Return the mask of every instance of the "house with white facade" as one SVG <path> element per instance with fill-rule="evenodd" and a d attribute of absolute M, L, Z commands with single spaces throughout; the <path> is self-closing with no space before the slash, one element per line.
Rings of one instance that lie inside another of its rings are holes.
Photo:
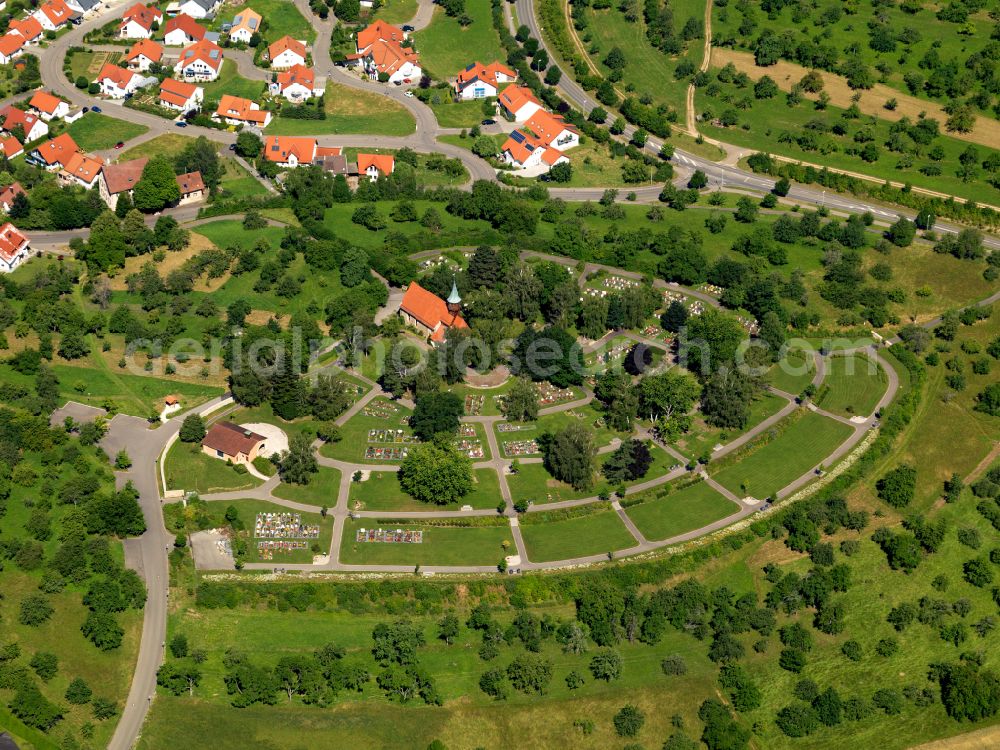
<path fill-rule="evenodd" d="M 135 43 L 126 55 L 124 60 L 129 69 L 143 72 L 148 71 L 153 63 L 160 63 L 163 57 L 163 47 L 156 42 L 150 39 L 142 39 Z"/>
<path fill-rule="evenodd" d="M 262 16 L 251 9 L 247 8 L 235 16 L 229 31 L 229 37 L 231 41 L 249 44 L 252 36 L 259 32 L 263 21 Z"/>
<path fill-rule="evenodd" d="M 75 19 L 80 17 L 81 13 L 72 9 L 64 0 L 49 0 L 34 11 L 33 16 L 45 31 L 56 31 Z"/>
<path fill-rule="evenodd" d="M 202 20 L 208 18 L 213 18 L 220 8 L 222 4 L 221 0 L 185 0 L 177 6 L 177 11 L 198 20 Z"/>
<path fill-rule="evenodd" d="M 241 125 L 262 128 L 266 127 L 271 121 L 271 112 L 261 109 L 259 104 L 247 99 L 225 94 L 221 98 L 216 112 L 212 114 L 212 119 L 236 126 Z"/>
<path fill-rule="evenodd" d="M 508 119 L 515 122 L 523 122 L 527 120 L 536 112 L 542 109 L 542 105 L 528 87 L 516 85 L 507 87 L 498 96 L 497 106 L 499 113 Z"/>
<path fill-rule="evenodd" d="M 24 136 L 23 143 L 29 143 L 37 140 L 47 135 L 49 131 L 49 127 L 41 117 L 34 113 L 26 111 L 12 105 L 8 105 L 0 110 L 0 127 L 5 132 L 13 134 L 19 125 L 23 130 Z"/>
<path fill-rule="evenodd" d="M 287 69 L 297 65 L 305 65 L 307 53 L 306 44 L 287 35 L 268 46 L 267 56 L 271 63 L 272 68 L 278 70 Z"/>
<path fill-rule="evenodd" d="M 487 98 L 497 96 L 499 89 L 502 84 L 516 81 L 517 73 L 508 67 L 503 65 L 498 60 L 486 66 L 476 61 L 458 73 L 454 84 L 456 96 L 463 100 Z"/>
<path fill-rule="evenodd" d="M 285 71 L 278 73 L 275 81 L 270 84 L 270 91 L 272 95 L 285 97 L 289 102 L 298 103 L 315 96 L 321 96 L 324 92 L 324 87 L 317 84 L 315 73 L 312 69 L 302 65 L 296 65 Z"/>
<path fill-rule="evenodd" d="M 95 81 L 99 86 L 102 94 L 114 99 L 121 99 L 139 89 L 149 80 L 137 72 L 123 68 L 111 63 L 106 63 L 101 70 Z"/>
<path fill-rule="evenodd" d="M 192 111 L 200 111 L 204 98 L 204 89 L 193 84 L 171 78 L 165 78 L 160 86 L 158 100 L 160 106 L 183 114 Z"/>
<path fill-rule="evenodd" d="M 415 50 L 402 44 L 407 40 L 407 34 L 401 29 L 379 19 L 357 33 L 356 41 L 357 53 L 347 56 L 348 63 L 360 68 L 373 80 L 378 80 L 380 76 L 385 76 L 390 83 L 399 84 L 418 81 L 423 73 L 419 65 L 419 57 Z"/>
<path fill-rule="evenodd" d="M 183 13 L 168 19 L 164 27 L 165 33 L 163 43 L 167 46 L 185 46 L 206 38 L 207 30 L 190 17 Z"/>
<path fill-rule="evenodd" d="M 203 39 L 183 49 L 174 69 L 177 74 L 186 80 L 211 81 L 217 78 L 221 70 L 223 62 L 223 53 L 221 48 L 213 42 Z"/>
<path fill-rule="evenodd" d="M 147 39 L 153 37 L 154 25 L 158 27 L 163 19 L 163 13 L 154 6 L 146 6 L 141 3 L 137 3 L 125 11 L 119 25 L 119 34 L 120 38 L 139 39 Z"/>
<path fill-rule="evenodd" d="M 6 186 L 0 192 L 0 207 L 5 213 L 9 213 L 16 197 L 19 195 L 28 195 L 24 188 L 16 181 Z"/>
<path fill-rule="evenodd" d="M 29 239 L 8 221 L 0 229 L 0 272 L 8 273 L 13 271 L 22 263 L 30 257 Z"/>
<path fill-rule="evenodd" d="M 377 181 L 382 175 L 391 175 L 394 171 L 394 156 L 390 154 L 380 154 L 358 153 L 357 158 L 357 166 L 356 171 L 359 176 L 364 175 L 372 182 Z"/>
<path fill-rule="evenodd" d="M 47 122 L 56 119 L 64 118 L 70 111 L 70 104 L 52 94 L 42 91 L 37 91 L 32 97 L 29 103 L 30 111 L 35 113 Z"/>
<path fill-rule="evenodd" d="M 63 169 L 74 155 L 79 153 L 80 149 L 72 138 L 69 133 L 64 133 L 45 142 L 32 151 L 27 160 L 51 172 L 57 172 Z"/>

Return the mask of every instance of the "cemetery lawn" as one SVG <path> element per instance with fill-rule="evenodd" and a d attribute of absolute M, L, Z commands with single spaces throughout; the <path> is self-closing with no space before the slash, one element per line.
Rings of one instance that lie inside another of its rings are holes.
<path fill-rule="evenodd" d="M 822 387 L 826 391 L 817 405 L 828 411 L 845 417 L 860 416 L 870 416 L 887 388 L 887 377 L 882 367 L 872 359 L 864 355 L 843 355 L 830 358 Z"/>
<path fill-rule="evenodd" d="M 772 366 L 765 377 L 768 383 L 775 388 L 797 396 L 808 386 L 815 374 L 815 366 L 810 354 L 798 349 L 790 349 L 784 359 Z"/>
<path fill-rule="evenodd" d="M 704 526 L 739 511 L 737 506 L 704 482 L 699 482 L 691 486 L 625 509 L 627 514 L 648 540 L 664 540 Z"/>
<path fill-rule="evenodd" d="M 340 558 L 340 562 L 347 564 L 488 566 L 496 565 L 513 548 L 513 540 L 509 525 L 457 527 L 441 527 L 425 525 L 402 519 L 389 521 L 370 518 L 346 519 Z M 362 528 L 369 529 L 373 528 L 415 530 L 423 530 L 423 541 L 419 544 L 405 544 L 368 542 L 360 543 L 355 542 L 356 531 Z M 506 551 L 501 545 L 505 540 L 510 544 Z"/>
<path fill-rule="evenodd" d="M 259 480 L 248 473 L 238 473 L 235 467 L 222 460 L 203 453 L 200 443 L 184 443 L 179 440 L 168 451 L 165 458 L 166 489 L 192 490 L 202 494 L 251 488 L 260 484 Z"/>
<path fill-rule="evenodd" d="M 473 491 L 456 503 L 441 505 L 425 503 L 414 498 L 405 492 L 400 486 L 397 472 L 372 472 L 367 480 L 360 482 L 351 482 L 348 508 L 352 510 L 396 512 L 435 511 L 444 510 L 455 511 L 467 504 L 478 510 L 491 509 L 496 507 L 500 501 L 499 479 L 493 469 L 476 469 L 474 473 Z"/>
<path fill-rule="evenodd" d="M 751 404 L 747 424 L 744 430 L 726 430 L 709 426 L 697 417 L 691 431 L 683 436 L 674 446 L 679 451 L 693 461 L 706 453 L 711 454 L 716 445 L 725 443 L 752 429 L 784 408 L 789 403 L 785 398 L 768 393 L 761 393 Z"/>
<path fill-rule="evenodd" d="M 562 560 L 603 553 L 634 547 L 637 543 L 615 512 L 611 508 L 564 520 L 539 520 L 521 524 L 521 529 L 530 561 L 535 562 Z"/>
<path fill-rule="evenodd" d="M 413 437 L 412 429 L 401 421 L 413 414 L 411 410 L 400 404 L 385 398 L 378 397 L 369 402 L 364 409 L 353 416 L 340 427 L 341 440 L 323 444 L 320 449 L 320 454 L 327 457 L 355 463 L 362 463 L 376 465 L 398 465 L 399 461 L 387 461 L 365 458 L 366 449 L 369 445 L 385 447 L 402 447 L 415 445 L 416 441 L 410 443 L 374 442 L 369 443 L 369 430 L 384 430 L 401 431 L 403 436 Z M 391 406 L 397 410 L 388 418 L 365 414 L 365 410 L 374 410 L 378 414 L 380 408 L 387 408 Z"/>
<path fill-rule="evenodd" d="M 517 473 L 508 475 L 507 480 L 513 501 L 526 500 L 535 504 L 543 504 L 596 496 L 600 488 L 599 484 L 586 489 L 576 490 L 571 486 L 555 479 L 549 474 L 542 463 L 520 463 Z M 538 436 L 539 432 L 529 432 L 524 434 Z"/>
<path fill-rule="evenodd" d="M 330 508 L 334 507 L 337 502 L 341 473 L 338 469 L 332 467 L 320 466 L 318 472 L 312 475 L 308 485 L 298 485 L 282 482 L 271 491 L 275 496 L 285 499 L 321 507 L 326 506 Z"/>
<path fill-rule="evenodd" d="M 852 427 L 810 411 L 803 411 L 778 437 L 747 455 L 738 457 L 735 462 L 714 473 L 710 462 L 708 470 L 717 481 L 738 496 L 748 495 L 762 499 L 770 496 L 825 459 L 850 435 Z"/>

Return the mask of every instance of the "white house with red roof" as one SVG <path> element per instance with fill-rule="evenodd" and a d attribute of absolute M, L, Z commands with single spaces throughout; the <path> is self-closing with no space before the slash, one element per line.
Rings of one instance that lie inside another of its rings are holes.
<path fill-rule="evenodd" d="M 357 153 L 357 172 L 359 176 L 364 175 L 368 177 L 371 182 L 376 182 L 382 175 L 391 175 L 394 171 L 394 155 L 388 154 Z"/>
<path fill-rule="evenodd" d="M 531 90 L 524 86 L 517 85 L 507 87 L 498 96 L 497 106 L 499 113 L 508 119 L 517 122 L 523 122 L 530 118 L 534 113 L 542 109 L 542 105 L 534 95 Z"/>
<path fill-rule="evenodd" d="M 97 184 L 104 162 L 101 157 L 88 155 L 80 152 L 70 156 L 59 175 L 60 182 L 66 185 L 75 184 L 89 190 Z"/>
<path fill-rule="evenodd" d="M 275 81 L 270 84 L 270 94 L 284 96 L 289 102 L 300 102 L 315 96 L 321 96 L 324 92 L 324 87 L 317 84 L 315 73 L 312 69 L 302 65 L 296 65 L 277 74 Z"/>
<path fill-rule="evenodd" d="M 477 61 L 468 66 L 456 76 L 455 87 L 456 95 L 461 99 L 466 100 L 493 97 L 497 96 L 501 84 L 513 82 L 517 79 L 517 73 L 508 67 L 503 65 L 498 60 L 486 66 Z"/>
<path fill-rule="evenodd" d="M 167 46 L 184 46 L 206 38 L 207 30 L 199 24 L 191 17 L 185 14 L 179 14 L 168 19 L 164 27 L 165 32 L 163 42 Z"/>
<path fill-rule="evenodd" d="M 32 15 L 39 23 L 43 30 L 50 31 L 58 30 L 75 18 L 79 18 L 81 14 L 68 6 L 64 0 L 50 0 L 38 8 Z"/>
<path fill-rule="evenodd" d="M 8 221 L 0 229 L 0 272 L 10 273 L 30 257 L 29 239 Z"/>
<path fill-rule="evenodd" d="M 171 78 L 167 78 L 162 81 L 159 89 L 158 102 L 161 107 L 183 113 L 200 110 L 204 99 L 204 89 L 193 84 Z"/>
<path fill-rule="evenodd" d="M 235 16 L 229 31 L 229 37 L 231 41 L 249 44 L 254 34 L 259 34 L 262 25 L 263 19 L 261 15 L 249 8 L 247 8 Z"/>
<path fill-rule="evenodd" d="M 518 169 L 528 169 L 538 173 L 546 172 L 557 164 L 570 161 L 563 152 L 579 144 L 579 134 L 573 127 L 566 124 L 563 118 L 540 109 L 529 118 L 523 127 L 512 132 L 501 148 L 502 157 L 510 165 Z"/>
<path fill-rule="evenodd" d="M 0 38 L 0 64 L 7 65 L 24 53 L 24 49 L 27 43 L 20 35 L 14 32 L 9 32 Z"/>
<path fill-rule="evenodd" d="M 225 94 L 221 98 L 216 112 L 212 114 L 212 119 L 236 126 L 245 125 L 261 128 L 266 127 L 271 121 L 271 112 L 260 108 L 259 104 L 247 99 Z"/>
<path fill-rule="evenodd" d="M 301 165 L 311 165 L 317 155 L 317 143 L 315 139 L 310 137 L 295 137 L 271 135 L 266 138 L 264 144 L 263 155 L 267 160 L 285 168 L 294 168 Z"/>
<path fill-rule="evenodd" d="M 12 134 L 4 137 L 0 137 L 0 150 L 2 150 L 4 157 L 9 160 L 21 155 L 24 153 L 22 144 Z"/>
<path fill-rule="evenodd" d="M 154 63 L 160 63 L 163 57 L 163 47 L 156 42 L 150 39 L 141 39 L 135 43 L 126 55 L 124 60 L 129 68 L 135 70 L 144 72 L 149 70 L 150 66 Z"/>
<path fill-rule="evenodd" d="M 30 110 L 39 115 L 43 120 L 47 121 L 64 118 L 70 112 L 70 105 L 65 101 L 48 92 L 41 91 L 37 91 L 32 97 L 29 103 Z"/>
<path fill-rule="evenodd" d="M 42 38 L 44 30 L 38 19 L 33 16 L 27 16 L 26 18 L 18 20 L 12 20 L 8 27 L 8 33 L 15 33 L 23 38 L 26 44 L 37 44 Z"/>
<path fill-rule="evenodd" d="M 416 82 L 422 75 L 418 54 L 410 46 L 403 46 L 408 36 L 402 29 L 379 19 L 357 33 L 356 42 L 357 53 L 347 56 L 347 61 L 362 68 L 372 80 L 378 80 L 380 75 L 388 76 L 388 82 L 399 84 L 407 81 Z"/>
<path fill-rule="evenodd" d="M 186 80 L 211 81 L 217 78 L 221 70 L 223 62 L 223 53 L 221 47 L 208 39 L 203 39 L 183 49 L 174 68 L 175 72 Z"/>
<path fill-rule="evenodd" d="M 95 81 L 99 85 L 101 94 L 114 99 L 120 99 L 134 92 L 144 85 L 147 79 L 135 71 L 122 68 L 112 63 L 105 63 Z"/>
<path fill-rule="evenodd" d="M 153 36 L 154 25 L 158 28 L 163 19 L 163 13 L 154 6 L 147 6 L 140 3 L 136 3 L 125 11 L 119 25 L 119 34 L 120 38 L 141 39 L 147 39 Z"/>
<path fill-rule="evenodd" d="M 0 110 L 0 126 L 6 132 L 12 134 L 19 124 L 24 132 L 24 144 L 40 139 L 49 133 L 49 128 L 42 118 L 31 112 L 20 109 L 12 105 L 8 105 Z"/>
<path fill-rule="evenodd" d="M 447 301 L 441 299 L 414 280 L 407 288 L 403 296 L 398 312 L 405 323 L 415 328 L 430 339 L 433 344 L 444 342 L 447 331 L 451 328 L 462 329 L 469 328 L 461 314 L 461 299 L 454 284 Z"/>
<path fill-rule="evenodd" d="M 267 55 L 273 69 L 279 70 L 291 68 L 296 65 L 305 65 L 307 53 L 307 48 L 304 42 L 296 40 L 286 35 L 268 46 Z"/>
<path fill-rule="evenodd" d="M 42 167 L 48 171 L 56 172 L 63 169 L 74 155 L 80 152 L 79 148 L 69 133 L 64 133 L 54 138 L 49 140 L 35 148 L 28 157 L 29 161 Z"/>

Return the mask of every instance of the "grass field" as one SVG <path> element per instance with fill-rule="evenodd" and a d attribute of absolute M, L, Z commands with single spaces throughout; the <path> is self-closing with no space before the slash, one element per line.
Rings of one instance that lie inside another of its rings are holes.
<path fill-rule="evenodd" d="M 334 83 L 328 83 L 324 98 L 324 107 L 327 117 L 323 120 L 306 120 L 275 117 L 265 130 L 267 135 L 301 135 L 352 134 L 359 133 L 375 135 L 402 136 L 412 134 L 415 129 L 415 120 L 408 110 L 396 102 L 377 93 L 357 89 Z"/>
<path fill-rule="evenodd" d="M 98 113 L 89 112 L 78 120 L 68 126 L 67 131 L 81 150 L 89 152 L 110 149 L 118 142 L 130 140 L 149 131 L 146 126 L 129 122 Z"/>
<path fill-rule="evenodd" d="M 541 562 L 568 559 L 616 551 L 634 546 L 637 542 L 613 510 L 608 509 L 566 520 L 555 520 L 522 524 L 521 529 L 529 559 L 533 562 Z"/>
<path fill-rule="evenodd" d="M 438 527 L 423 525 L 406 520 L 402 520 L 379 524 L 376 519 L 364 518 L 355 520 L 351 519 L 346 520 L 340 559 L 341 563 L 352 564 L 418 565 L 496 565 L 514 547 L 509 526 L 453 527 Z M 369 542 L 359 543 L 355 541 L 356 531 L 361 529 L 384 528 L 424 531 L 422 544 L 398 544 Z M 506 540 L 508 547 L 502 546 Z"/>
<path fill-rule="evenodd" d="M 213 81 L 204 84 L 206 103 L 210 101 L 217 101 L 224 94 L 251 99 L 259 102 L 261 96 L 265 88 L 264 82 L 247 79 L 238 74 L 236 63 L 231 60 L 224 60 L 219 76 Z M 291 9 L 295 10 L 293 5 L 289 5 Z"/>
<path fill-rule="evenodd" d="M 831 412 L 845 416 L 867 416 L 872 413 L 887 388 L 887 378 L 883 368 L 873 360 L 863 355 L 848 355 L 830 357 L 823 385 L 824 389 L 828 389 L 818 405 Z"/>
<path fill-rule="evenodd" d="M 773 365 L 767 374 L 766 379 L 773 387 L 794 395 L 800 394 L 805 387 L 809 385 L 815 373 L 815 366 L 812 359 L 811 354 L 799 349 L 790 349 L 783 360 Z"/>
<path fill-rule="evenodd" d="M 222 460 L 204 454 L 199 443 L 183 443 L 178 440 L 166 454 L 164 467 L 167 489 L 179 489 L 196 491 L 201 494 L 250 488 L 255 486 L 261 482 L 248 473 L 237 473 L 236 469 Z"/>
<path fill-rule="evenodd" d="M 415 499 L 406 493 L 400 486 L 396 472 L 373 472 L 366 481 L 350 483 L 349 508 L 353 510 L 395 512 L 430 511 L 446 510 L 455 511 L 467 504 L 478 510 L 495 508 L 501 500 L 498 477 L 492 469 L 475 469 L 473 491 L 459 502 L 445 505 L 440 505 L 425 503 Z"/>
<path fill-rule="evenodd" d="M 663 540 L 701 527 L 737 512 L 738 507 L 715 490 L 705 482 L 699 482 L 691 486 L 671 493 L 663 498 L 651 500 L 626 509 L 626 513 L 646 538 L 652 540 Z"/>
<path fill-rule="evenodd" d="M 851 427 L 826 417 L 806 411 L 775 439 L 734 463 L 713 474 L 711 463 L 708 470 L 718 482 L 737 495 L 748 495 L 762 499 L 770 496 L 814 466 L 822 462 L 851 432 Z"/>
<path fill-rule="evenodd" d="M 376 17 L 395 25 L 402 25 L 407 23 L 413 18 L 417 11 L 417 0 L 389 0 L 381 5 L 376 13 Z"/>
<path fill-rule="evenodd" d="M 272 491 L 274 495 L 281 498 L 312 505 L 319 507 L 334 507 L 337 502 L 339 484 L 341 480 L 341 472 L 336 468 L 320 466 L 318 473 L 312 475 L 311 480 L 308 485 L 298 485 L 282 482 Z"/>
<path fill-rule="evenodd" d="M 504 60 L 506 56 L 500 44 L 498 36 L 492 25 L 489 0 L 467 0 L 464 11 L 474 22 L 463 29 L 455 18 L 447 17 L 442 9 L 435 8 L 432 22 L 428 27 L 414 34 L 416 50 L 420 53 L 422 69 L 437 80 L 445 80 L 455 75 L 473 61 L 478 60 L 486 64 L 496 59 Z"/>

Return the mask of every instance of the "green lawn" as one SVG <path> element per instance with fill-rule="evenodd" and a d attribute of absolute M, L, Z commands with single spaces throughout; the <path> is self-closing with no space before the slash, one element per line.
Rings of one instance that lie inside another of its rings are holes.
<path fill-rule="evenodd" d="M 429 565 L 495 565 L 513 549 L 513 541 L 509 525 L 460 527 L 436 527 L 402 520 L 378 524 L 378 519 L 364 518 L 346 521 L 341 551 L 340 562 L 348 564 Z M 362 528 L 366 529 L 381 528 L 386 529 L 423 530 L 423 541 L 419 544 L 356 542 L 356 532 Z M 506 550 L 502 545 L 505 540 L 509 544 Z"/>
<path fill-rule="evenodd" d="M 147 132 L 149 128 L 145 126 L 110 117 L 103 114 L 89 112 L 68 127 L 67 131 L 81 150 L 89 152 L 110 149 L 118 142 L 130 140 Z"/>
<path fill-rule="evenodd" d="M 203 453 L 200 443 L 184 443 L 178 440 L 165 455 L 165 467 L 166 489 L 171 490 L 182 489 L 188 491 L 195 491 L 201 494 L 251 488 L 257 485 L 261 482 L 248 473 L 237 473 L 236 469 L 222 460 Z"/>
<path fill-rule="evenodd" d="M 827 370 L 822 387 L 825 391 L 818 405 L 830 412 L 844 416 L 870 416 L 887 388 L 887 379 L 886 374 L 880 365 L 872 359 L 863 355 L 832 356 L 828 362 Z"/>
<path fill-rule="evenodd" d="M 218 101 L 223 94 L 228 94 L 239 97 L 247 98 L 259 102 L 265 87 L 265 83 L 258 80 L 252 80 L 244 78 L 238 74 L 236 63 L 231 60 L 224 60 L 221 72 L 215 80 L 204 84 L 206 103 L 210 101 Z M 288 4 L 290 8 L 294 9 L 294 5 Z"/>
<path fill-rule="evenodd" d="M 542 562 L 568 559 L 625 549 L 633 546 L 637 543 L 615 512 L 609 509 L 565 520 L 548 520 L 522 524 L 521 528 L 529 559 L 533 562 Z"/>
<path fill-rule="evenodd" d="M 806 411 L 775 439 L 734 463 L 715 473 L 709 463 L 709 471 L 718 482 L 737 495 L 748 495 L 762 499 L 770 496 L 826 458 L 852 431 L 850 426 L 810 411 Z"/>
<path fill-rule="evenodd" d="M 470 128 L 480 124 L 484 118 L 495 118 L 495 113 L 485 114 L 482 100 L 476 100 L 456 102 L 451 100 L 451 95 L 448 90 L 434 93 L 435 98 L 440 98 L 440 103 L 429 102 L 429 104 L 441 128 Z M 494 136 L 499 143 L 503 136 Z M 471 148 L 471 141 L 466 140 Z M 462 143 L 458 145 L 466 145 Z"/>
<path fill-rule="evenodd" d="M 250 2 L 233 8 L 226 7 L 219 15 L 213 27 L 219 30 L 223 22 L 229 22 L 244 9 L 250 8 L 260 14 L 264 20 L 264 28 L 262 35 L 267 43 L 276 41 L 287 34 L 297 40 L 303 40 L 311 44 L 315 39 L 316 33 L 312 23 L 301 14 L 294 3 L 277 0 L 250 0 Z"/>
<path fill-rule="evenodd" d="M 491 8 L 489 0 L 466 0 L 465 12 L 474 22 L 463 29 L 456 19 L 446 16 L 442 8 L 435 8 L 433 19 L 429 27 L 414 34 L 416 48 L 420 55 L 423 71 L 438 80 L 445 80 L 452 77 L 476 59 L 487 64 L 497 59 L 504 60 L 506 56 L 491 22 Z"/>
<path fill-rule="evenodd" d="M 299 563 L 312 563 L 315 552 L 313 548 L 314 544 L 318 545 L 323 555 L 328 555 L 331 545 L 333 526 L 333 516 L 324 517 L 319 513 L 307 513 L 290 509 L 280 505 L 261 500 L 241 499 L 242 500 L 211 502 L 208 503 L 210 509 L 223 514 L 230 505 L 236 508 L 248 543 L 247 562 Z M 300 515 L 302 525 L 319 526 L 319 537 L 305 539 L 289 536 L 272 537 L 277 540 L 306 541 L 306 550 L 272 551 L 270 559 L 265 551 L 259 550 L 258 545 L 259 540 L 255 535 L 256 516 L 260 513 L 291 513 Z"/>
<path fill-rule="evenodd" d="M 320 466 L 318 472 L 312 475 L 308 485 L 298 485 L 282 482 L 273 490 L 273 494 L 278 497 L 320 507 L 326 506 L 332 508 L 337 504 L 339 484 L 341 480 L 341 472 L 336 468 Z"/>
<path fill-rule="evenodd" d="M 595 496 L 603 485 L 598 484 L 583 490 L 577 490 L 567 484 L 554 479 L 541 463 L 523 464 L 519 466 L 517 473 L 507 476 L 508 485 L 514 502 L 525 500 L 537 504 L 543 504 Z M 535 437 L 541 433 L 536 432 L 514 433 L 512 438 L 510 433 L 506 439 L 524 439 L 528 435 Z M 499 447 L 503 450 L 502 438 Z"/>
<path fill-rule="evenodd" d="M 751 403 L 749 417 L 744 430 L 727 430 L 708 426 L 703 420 L 697 419 L 690 432 L 686 434 L 673 446 L 690 459 L 697 459 L 706 453 L 711 453 L 716 445 L 723 444 L 751 429 L 778 412 L 789 403 L 784 398 L 764 392 Z"/>
<path fill-rule="evenodd" d="M 779 362 L 772 366 L 766 376 L 767 381 L 774 387 L 794 395 L 800 394 L 805 387 L 809 385 L 815 373 L 815 366 L 811 354 L 798 349 L 790 349 L 785 357 Z"/>
<path fill-rule="evenodd" d="M 705 482 L 699 482 L 691 486 L 671 493 L 665 497 L 654 499 L 626 509 L 626 513 L 648 540 L 663 540 L 699 528 L 736 512 L 739 508 L 715 490 Z"/>
<path fill-rule="evenodd" d="M 354 510 L 396 512 L 458 510 L 464 505 L 469 505 L 478 510 L 495 508 L 501 500 L 498 477 L 492 469 L 475 469 L 473 491 L 459 502 L 445 505 L 434 505 L 416 500 L 405 492 L 400 486 L 397 472 L 372 472 L 366 481 L 350 483 L 349 509 Z"/>
<path fill-rule="evenodd" d="M 309 120 L 275 117 L 266 129 L 266 134 L 277 135 L 368 134 L 372 135 L 405 136 L 415 132 L 415 120 L 407 109 L 393 100 L 378 93 L 361 90 L 334 83 L 328 83 L 324 98 L 325 120 Z"/>
<path fill-rule="evenodd" d="M 417 11 L 417 0 L 388 0 L 387 2 L 383 2 L 376 13 L 376 17 L 395 25 L 402 25 L 407 23 L 413 18 Z"/>

